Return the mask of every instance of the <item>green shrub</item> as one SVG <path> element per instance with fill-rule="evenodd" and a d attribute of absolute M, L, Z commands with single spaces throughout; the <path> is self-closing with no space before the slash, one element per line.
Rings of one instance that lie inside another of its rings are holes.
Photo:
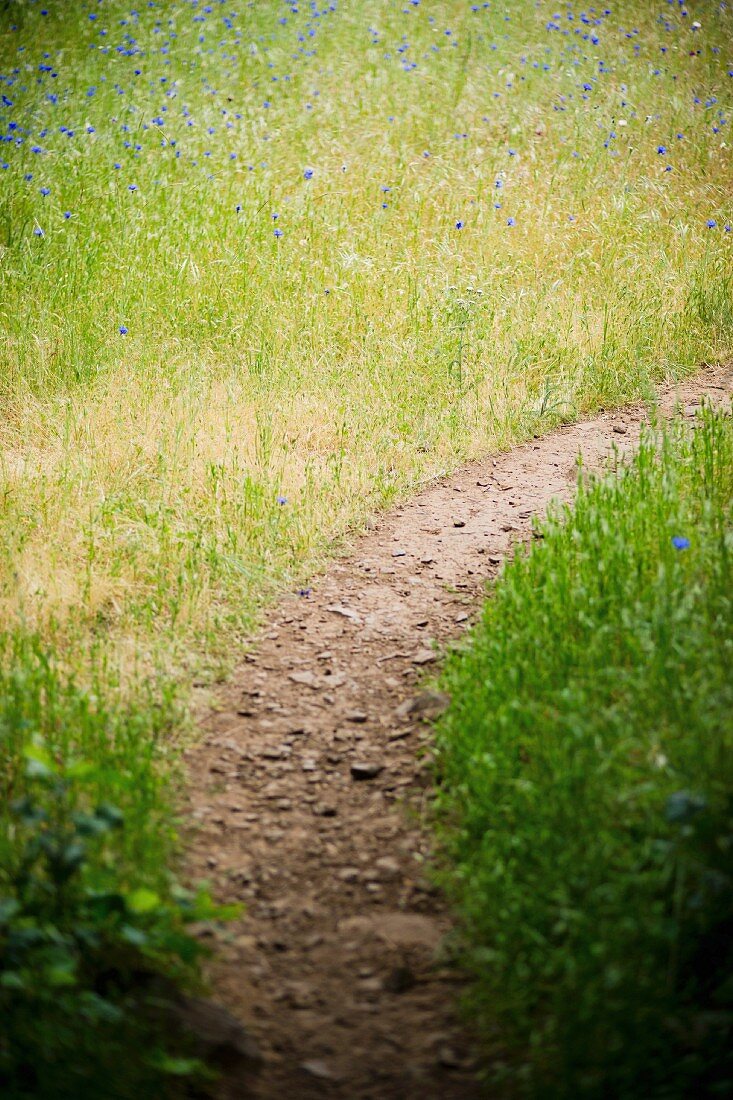
<path fill-rule="evenodd" d="M 186 929 L 192 921 L 219 915 L 205 895 L 192 898 L 175 886 L 161 857 L 171 857 L 172 834 L 161 827 L 166 811 L 165 787 L 150 746 L 155 743 L 152 710 L 113 711 L 67 680 L 31 639 L 5 643 L 6 666 L 0 673 L 0 743 L 4 800 L 0 821 L 0 1086 L 3 1097 L 47 1100 L 180 1095 L 181 1082 L 203 1073 L 169 1011 L 179 990 L 196 983 L 199 945 Z"/>
<path fill-rule="evenodd" d="M 466 961 L 475 978 L 469 1006 L 486 1045 L 491 1078 L 512 1094 L 548 1097 L 673 1098 L 728 1095 L 733 1087 L 733 676 L 733 426 L 729 417 L 706 410 L 694 432 L 679 423 L 660 441 L 648 432 L 635 459 L 610 477 L 580 487 L 575 507 L 555 510 L 530 548 L 506 567 L 467 646 L 450 657 L 442 685 L 454 700 L 439 729 L 439 767 L 443 778 L 437 816 L 444 849 L 441 878 L 461 917 Z"/>

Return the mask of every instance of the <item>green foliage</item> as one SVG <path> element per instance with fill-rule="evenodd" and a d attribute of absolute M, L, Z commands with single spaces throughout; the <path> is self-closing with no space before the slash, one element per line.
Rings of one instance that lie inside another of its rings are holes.
<path fill-rule="evenodd" d="M 215 909 L 206 895 L 192 896 L 177 888 L 164 868 L 171 855 L 172 833 L 162 826 L 166 809 L 162 782 L 156 771 L 151 724 L 130 708 L 122 715 L 103 709 L 59 672 L 32 639 L 5 645 L 4 657 L 15 662 L 0 672 L 0 735 L 3 751 L 3 807 L 0 836 L 0 1090 L 5 1098 L 86 1098 L 178 1095 L 172 1084 L 203 1071 L 174 1027 L 168 1006 L 178 989 L 196 982 L 200 946 L 186 928 L 191 922 L 225 915 Z"/>
<path fill-rule="evenodd" d="M 440 793 L 438 818 L 444 849 L 441 876 L 462 920 L 466 961 L 475 979 L 470 1007 L 486 1044 L 493 1079 L 511 1093 L 545 1098 L 608 1097 L 630 1100 L 728 1095 L 733 1087 L 733 680 L 733 422 L 706 409 L 693 432 L 679 422 L 660 440 L 649 431 L 636 458 L 607 478 L 581 485 L 575 506 L 554 511 L 531 547 L 506 567 L 467 646 L 450 657 L 442 685 L 455 700 L 439 730 Z"/>

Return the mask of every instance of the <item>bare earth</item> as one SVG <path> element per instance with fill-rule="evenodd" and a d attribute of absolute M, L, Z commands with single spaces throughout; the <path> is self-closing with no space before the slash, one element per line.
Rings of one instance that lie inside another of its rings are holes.
<path fill-rule="evenodd" d="M 188 811 L 192 821 L 190 878 L 208 879 L 218 900 L 245 902 L 244 915 L 218 936 L 211 978 L 217 999 L 239 1017 L 260 1045 L 265 1061 L 257 1081 L 229 1082 L 227 1097 L 365 1100 L 470 1100 L 479 1095 L 469 1040 L 456 1013 L 461 979 L 440 957 L 440 944 L 452 922 L 425 874 L 431 839 L 421 820 L 430 805 L 430 779 L 422 749 L 430 744 L 430 729 L 406 709 L 440 648 L 462 633 L 480 604 L 486 580 L 494 576 L 515 542 L 529 538 L 532 518 L 554 498 L 570 499 L 576 482 L 576 456 L 581 452 L 586 469 L 601 466 L 614 446 L 623 452 L 636 443 L 646 410 L 637 406 L 560 429 L 529 444 L 462 469 L 386 515 L 302 595 L 284 597 L 250 654 L 219 695 L 216 710 L 205 719 L 200 742 L 186 754 L 190 778 Z M 719 401 L 733 393 L 733 365 L 709 370 L 660 396 L 666 413 L 679 401 L 691 416 L 704 393 Z"/>

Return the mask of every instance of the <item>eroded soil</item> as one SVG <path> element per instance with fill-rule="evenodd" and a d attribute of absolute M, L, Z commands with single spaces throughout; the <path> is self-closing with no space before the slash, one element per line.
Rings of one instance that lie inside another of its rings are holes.
<path fill-rule="evenodd" d="M 423 823 L 430 799 L 430 772 L 423 751 L 430 744 L 430 730 L 409 707 L 440 648 L 462 633 L 480 605 L 482 591 L 516 541 L 529 538 L 532 518 L 554 498 L 569 499 L 575 487 L 579 452 L 587 469 L 602 465 L 614 447 L 623 452 L 635 444 L 646 411 L 640 407 L 602 415 L 462 469 L 377 520 L 373 531 L 354 540 L 350 552 L 313 581 L 310 593 L 285 597 L 203 723 L 201 740 L 190 752 L 191 879 L 208 879 L 218 900 L 245 902 L 244 915 L 217 936 L 212 980 L 217 998 L 242 1020 L 261 1047 L 265 1062 L 257 1083 L 229 1081 L 227 1097 L 364 1100 L 470 1100 L 479 1095 L 470 1043 L 456 1012 L 461 978 L 441 958 L 441 942 L 452 924 L 426 873 L 431 838 Z M 678 401 L 691 417 L 704 394 L 723 401 L 733 392 L 733 367 L 711 369 L 660 396 L 665 413 Z"/>

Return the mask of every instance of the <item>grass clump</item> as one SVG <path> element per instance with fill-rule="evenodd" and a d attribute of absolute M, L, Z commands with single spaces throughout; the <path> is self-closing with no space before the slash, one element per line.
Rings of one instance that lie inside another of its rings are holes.
<path fill-rule="evenodd" d="M 202 1071 L 170 1013 L 177 990 L 196 984 L 200 946 L 187 929 L 191 922 L 216 915 L 206 896 L 191 897 L 177 887 L 167 869 L 174 848 L 168 792 L 156 763 L 157 743 L 171 715 L 130 700 L 124 707 L 98 701 L 93 691 L 80 689 L 54 665 L 36 639 L 2 640 L 0 671 L 0 995 L 0 1090 L 9 1100 L 149 1096 L 178 1096 L 177 1085 Z"/>
<path fill-rule="evenodd" d="M 442 878 L 462 920 L 466 959 L 475 979 L 470 1007 L 488 1052 L 493 1075 L 512 1094 L 553 1097 L 673 1098 L 728 1095 L 733 1085 L 731 1026 L 733 1019 L 733 681 L 733 421 L 709 409 L 702 412 L 694 431 L 679 421 L 660 439 L 648 431 L 635 458 L 606 478 L 581 484 L 575 505 L 554 511 L 527 553 L 519 553 L 502 574 L 466 647 L 451 655 L 442 682 L 454 701 L 439 730 L 439 761 L 443 781 L 438 803 L 444 854 Z"/>

